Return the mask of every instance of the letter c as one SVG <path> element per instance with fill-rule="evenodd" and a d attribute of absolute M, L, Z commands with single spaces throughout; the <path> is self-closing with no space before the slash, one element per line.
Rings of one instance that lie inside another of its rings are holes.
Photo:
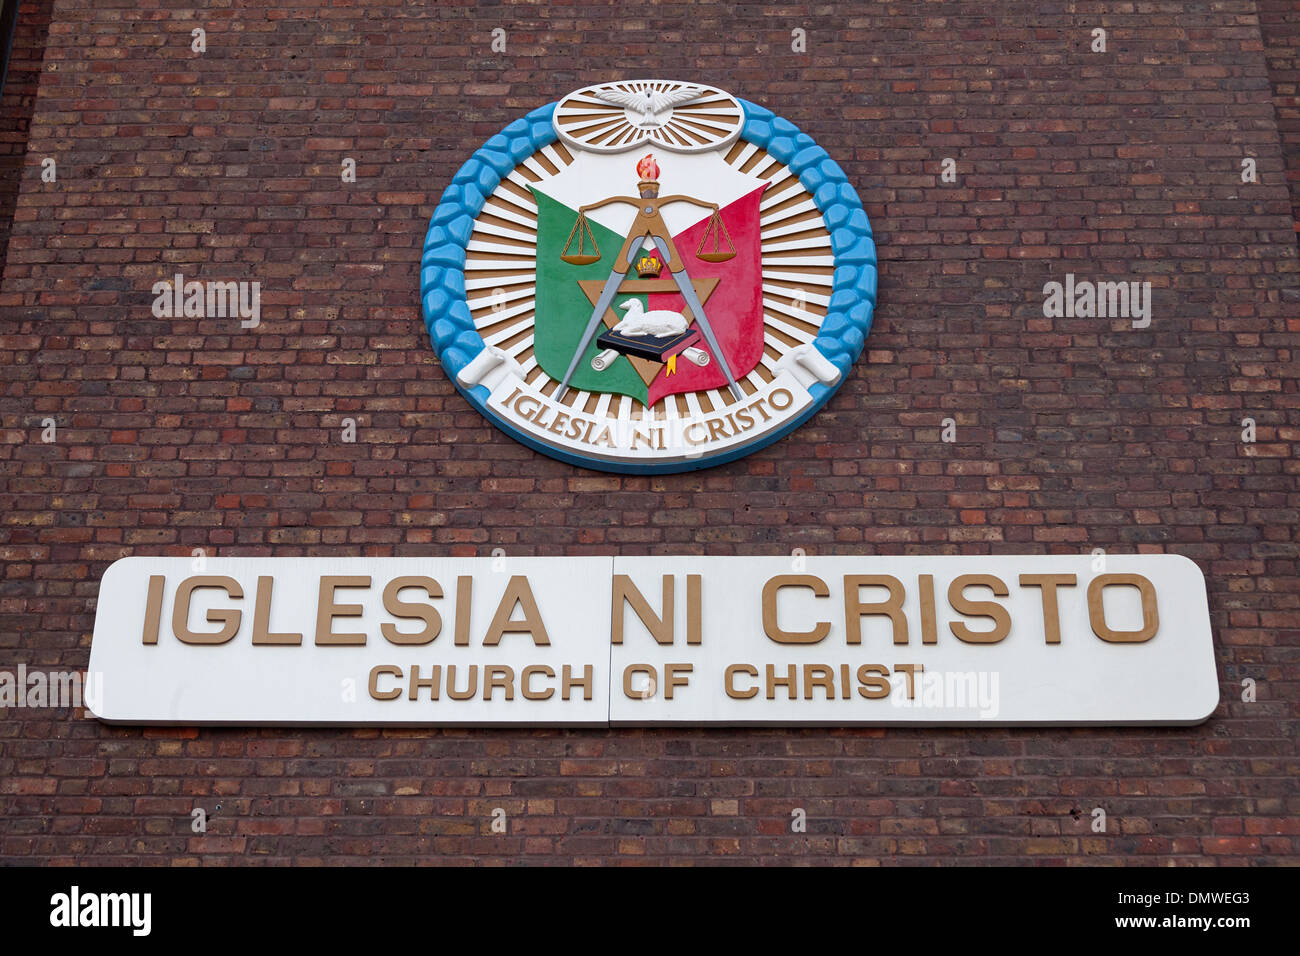
<path fill-rule="evenodd" d="M 825 582 L 815 575 L 803 574 L 784 574 L 775 576 L 765 583 L 762 594 L 762 611 L 764 631 L 771 640 L 783 644 L 812 644 L 821 641 L 829 634 L 831 627 L 829 622 L 819 621 L 811 631 L 786 631 L 779 625 L 777 604 L 778 592 L 784 587 L 801 587 L 811 589 L 817 597 L 828 597 L 830 592 Z"/>

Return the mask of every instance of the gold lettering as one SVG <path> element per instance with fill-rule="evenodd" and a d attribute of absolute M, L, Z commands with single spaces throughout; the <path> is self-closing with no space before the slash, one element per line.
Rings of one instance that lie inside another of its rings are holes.
<path fill-rule="evenodd" d="M 687 579 L 687 645 L 702 645 L 702 576 L 698 574 L 688 574 Z"/>
<path fill-rule="evenodd" d="M 531 396 L 526 395 L 521 397 L 515 402 L 514 410 L 526 420 L 531 420 L 533 415 L 542 407 L 540 402 Z M 530 406 L 526 411 L 524 407 L 524 402 L 529 402 Z"/>
<path fill-rule="evenodd" d="M 151 575 L 149 579 L 145 613 L 145 622 L 142 637 L 142 643 L 146 645 L 156 645 L 158 640 L 165 581 L 165 575 Z"/>
<path fill-rule="evenodd" d="M 803 669 L 804 689 L 804 699 L 813 700 L 813 687 L 820 687 L 825 691 L 827 700 L 834 699 L 834 672 L 829 666 L 818 664 L 805 664 Z"/>
<path fill-rule="evenodd" d="M 470 700 L 476 695 L 478 683 L 478 665 L 470 664 L 468 668 L 467 687 L 464 692 L 458 691 L 455 686 L 456 665 L 447 665 L 447 688 L 449 697 L 455 700 Z"/>
<path fill-rule="evenodd" d="M 907 664 L 896 664 L 894 668 L 894 672 L 903 672 L 906 676 L 907 697 L 910 699 L 915 699 L 915 674 L 924 671 L 923 665 Z"/>
<path fill-rule="evenodd" d="M 493 690 L 499 687 L 504 691 L 504 699 L 508 701 L 515 699 L 513 686 L 514 676 L 514 669 L 507 665 L 486 665 L 484 671 L 485 675 L 484 686 L 484 699 L 490 702 L 493 698 Z"/>
<path fill-rule="evenodd" d="M 963 622 L 954 622 L 949 625 L 952 633 L 964 642 L 978 644 L 990 644 L 1000 642 L 1010 633 L 1011 620 L 1007 611 L 999 603 L 988 601 L 971 601 L 965 598 L 963 592 L 966 587 L 975 586 L 988 587 L 996 596 L 1003 597 L 1009 593 L 1007 585 L 996 576 L 984 574 L 968 574 L 959 576 L 952 581 L 948 590 L 948 600 L 953 609 L 964 616 L 973 617 L 988 617 L 994 621 L 993 629 L 986 632 L 974 631 Z"/>
<path fill-rule="evenodd" d="M 664 665 L 664 698 L 670 700 L 674 698 L 674 688 L 689 685 L 689 679 L 683 676 L 679 678 L 678 674 L 689 674 L 693 672 L 693 665 L 688 663 L 669 663 Z"/>
<path fill-rule="evenodd" d="M 902 610 L 905 594 L 903 584 L 896 578 L 889 575 L 845 575 L 844 580 L 844 598 L 845 620 L 848 644 L 860 644 L 862 636 L 861 617 L 866 616 L 887 616 L 891 619 L 893 631 L 893 644 L 908 644 L 908 621 Z M 863 604 L 860 599 L 860 588 L 865 586 L 884 587 L 889 591 L 889 598 L 885 601 Z"/>
<path fill-rule="evenodd" d="M 1075 587 L 1078 581 L 1075 574 L 1020 574 L 1018 583 L 1023 587 L 1040 587 L 1044 624 L 1045 644 L 1061 644 L 1061 638 L 1057 587 Z"/>
<path fill-rule="evenodd" d="M 523 575 L 513 575 L 510 579 L 483 642 L 484 646 L 497 646 L 505 633 L 529 633 L 536 646 L 548 646 L 550 641 L 527 578 Z M 523 607 L 524 619 L 520 621 L 512 619 L 516 605 Z"/>
<path fill-rule="evenodd" d="M 766 696 L 768 700 L 775 700 L 775 687 L 785 687 L 788 699 L 792 700 L 797 699 L 797 673 L 795 664 L 788 664 L 786 678 L 777 678 L 774 664 L 766 664 Z"/>
<path fill-rule="evenodd" d="M 765 583 L 762 593 L 762 613 L 764 630 L 769 639 L 781 644 L 810 644 L 819 642 L 829 634 L 831 627 L 829 622 L 818 622 L 811 631 L 786 631 L 780 625 L 778 619 L 778 596 L 780 589 L 788 587 L 801 587 L 811 589 L 816 597 L 825 597 L 829 595 L 829 589 L 825 582 L 817 576 L 804 574 L 784 574 L 775 576 Z"/>
<path fill-rule="evenodd" d="M 390 665 L 379 665 L 372 668 L 369 674 L 368 688 L 370 696 L 377 700 L 392 700 L 400 696 L 400 688 L 394 688 L 390 691 L 380 692 L 378 688 L 378 679 L 380 675 L 385 674 L 394 676 L 400 680 L 402 673 L 401 668 Z"/>
<path fill-rule="evenodd" d="M 419 665 L 411 665 L 408 689 L 408 699 L 413 700 L 419 699 L 420 688 L 427 688 L 429 692 L 429 700 L 439 700 L 440 694 L 441 665 L 431 665 L 431 673 L 429 678 L 421 679 Z"/>
<path fill-rule="evenodd" d="M 926 645 L 937 644 L 937 628 L 934 583 L 934 576 L 930 574 L 923 574 L 918 577 L 920 596 L 922 643 Z"/>
<path fill-rule="evenodd" d="M 623 678 L 623 690 L 626 697 L 630 699 L 646 699 L 655 695 L 657 691 L 657 670 L 652 664 L 630 664 L 624 669 Z M 646 674 L 649 679 L 646 690 L 638 691 L 633 689 L 632 678 L 638 674 Z"/>
<path fill-rule="evenodd" d="M 274 579 L 270 576 L 259 576 L 257 586 L 252 641 L 252 645 L 302 645 L 302 633 L 269 633 L 269 619 Z"/>
<path fill-rule="evenodd" d="M 534 673 L 539 673 L 552 680 L 555 675 L 553 670 L 545 665 L 531 665 L 523 669 L 520 680 L 523 697 L 528 700 L 546 700 L 554 695 L 554 687 L 547 687 L 544 692 L 536 692 L 531 689 L 531 678 Z"/>
<path fill-rule="evenodd" d="M 468 646 L 470 642 L 469 633 L 473 586 L 473 577 L 468 575 L 460 575 L 457 579 L 454 645 L 459 646 Z"/>
<path fill-rule="evenodd" d="M 424 576 L 400 576 L 389 581 L 383 592 L 383 604 L 386 611 L 394 617 L 405 620 L 421 619 L 426 624 L 422 631 L 406 634 L 389 622 L 382 623 L 380 629 L 382 636 L 391 643 L 397 645 L 423 645 L 433 642 L 440 633 L 442 621 L 438 611 L 427 603 L 419 604 L 400 601 L 401 590 L 408 588 L 422 588 L 429 598 L 441 598 L 443 594 L 440 585 L 432 578 Z"/>
<path fill-rule="evenodd" d="M 1113 643 L 1141 643 L 1149 640 L 1157 633 L 1159 625 L 1157 602 L 1155 590 L 1150 580 L 1140 574 L 1124 573 L 1097 575 L 1088 585 L 1087 596 L 1090 624 L 1095 635 L 1105 641 Z M 1106 586 L 1135 586 L 1140 594 L 1143 619 L 1142 629 L 1135 631 L 1117 631 L 1110 628 L 1105 619 L 1103 593 Z"/>
<path fill-rule="evenodd" d="M 862 664 L 858 668 L 856 674 L 857 679 L 860 685 L 858 689 L 860 696 L 869 699 L 882 699 L 889 696 L 891 689 L 889 678 L 890 670 L 883 665 Z"/>
<path fill-rule="evenodd" d="M 363 633 L 334 634 L 332 628 L 333 617 L 360 617 L 365 609 L 360 605 L 335 605 L 333 592 L 338 588 L 360 589 L 370 587 L 371 577 L 367 575 L 357 576 L 324 576 L 320 577 L 315 643 L 322 646 L 365 645 L 367 636 Z"/>
<path fill-rule="evenodd" d="M 584 700 L 591 701 L 594 683 L 593 668 L 591 664 L 584 665 L 583 676 L 580 680 L 573 678 L 571 665 L 565 664 L 562 669 L 562 699 L 567 701 L 570 697 L 570 689 L 575 686 L 581 686 L 584 691 Z"/>
<path fill-rule="evenodd" d="M 188 622 L 192 592 L 207 588 L 223 589 L 231 599 L 243 597 L 242 587 L 235 579 L 225 576 L 196 576 L 185 579 L 178 588 L 172 618 L 173 634 L 184 643 L 195 645 L 216 645 L 226 643 L 237 633 L 242 615 L 238 609 L 209 609 L 206 616 L 207 622 L 224 625 L 218 632 L 195 632 L 190 630 Z"/>
<path fill-rule="evenodd" d="M 736 689 L 734 685 L 734 676 L 739 673 L 744 673 L 754 678 L 758 677 L 758 670 L 749 664 L 732 664 L 725 669 L 724 680 L 727 696 L 733 699 L 750 699 L 757 695 L 759 687 L 755 686 L 743 691 Z"/>
<path fill-rule="evenodd" d="M 629 576 L 624 574 L 616 574 L 613 578 L 613 588 L 611 612 L 611 644 L 623 645 L 626 607 L 630 606 L 639 619 L 659 645 L 671 645 L 674 640 L 674 605 L 675 577 L 671 574 L 664 574 L 661 581 L 663 616 L 656 615 L 646 599 Z"/>

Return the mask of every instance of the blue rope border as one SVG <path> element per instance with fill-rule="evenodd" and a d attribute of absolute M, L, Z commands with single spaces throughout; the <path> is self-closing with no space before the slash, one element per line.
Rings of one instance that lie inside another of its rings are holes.
<path fill-rule="evenodd" d="M 862 351 L 872 320 L 877 288 L 877 262 L 870 224 L 859 198 L 838 164 L 804 132 L 765 108 L 741 99 L 746 119 L 740 137 L 762 148 L 789 168 L 811 195 L 831 232 L 831 246 L 835 261 L 831 301 L 814 345 L 842 374 L 835 386 L 811 385 L 812 405 L 794 421 L 739 448 L 718 455 L 681 462 L 626 463 L 592 459 L 541 443 L 495 416 L 487 407 L 488 390 L 481 385 L 467 390 L 457 381 L 457 375 L 485 346 L 472 321 L 464 283 L 466 253 L 475 220 L 500 181 L 525 158 L 557 139 L 551 120 L 557 103 L 546 105 L 509 124 L 470 157 L 441 196 L 427 231 L 421 264 L 421 299 L 426 326 L 436 353 L 454 385 L 479 412 L 514 439 L 550 457 L 587 468 L 631 474 L 667 474 L 709 467 L 740 458 L 783 438 L 817 412 L 844 381 Z"/>

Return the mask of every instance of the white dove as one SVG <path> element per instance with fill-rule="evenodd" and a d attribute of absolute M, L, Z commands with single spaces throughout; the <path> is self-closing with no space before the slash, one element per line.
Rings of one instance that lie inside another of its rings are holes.
<path fill-rule="evenodd" d="M 696 99 L 705 92 L 699 87 L 689 85 L 669 92 L 659 92 L 647 88 L 638 92 L 619 89 L 597 90 L 593 95 L 604 102 L 620 106 L 640 114 L 638 128 L 658 127 L 667 122 L 667 118 L 660 119 L 659 114 L 672 107 Z"/>

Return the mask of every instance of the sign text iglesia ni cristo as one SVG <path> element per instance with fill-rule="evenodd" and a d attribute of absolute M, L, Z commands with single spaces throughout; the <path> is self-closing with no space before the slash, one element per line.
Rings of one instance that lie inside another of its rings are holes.
<path fill-rule="evenodd" d="M 90 708 L 102 719 L 123 723 L 523 725 L 684 724 L 767 725 L 826 724 L 1188 724 L 1205 720 L 1219 701 L 1204 580 L 1195 563 L 1176 555 L 1108 556 L 1101 572 L 1091 556 L 837 557 L 314 558 L 210 558 L 201 573 L 185 558 L 126 557 L 111 565 L 102 582 L 89 667 L 100 693 Z"/>

